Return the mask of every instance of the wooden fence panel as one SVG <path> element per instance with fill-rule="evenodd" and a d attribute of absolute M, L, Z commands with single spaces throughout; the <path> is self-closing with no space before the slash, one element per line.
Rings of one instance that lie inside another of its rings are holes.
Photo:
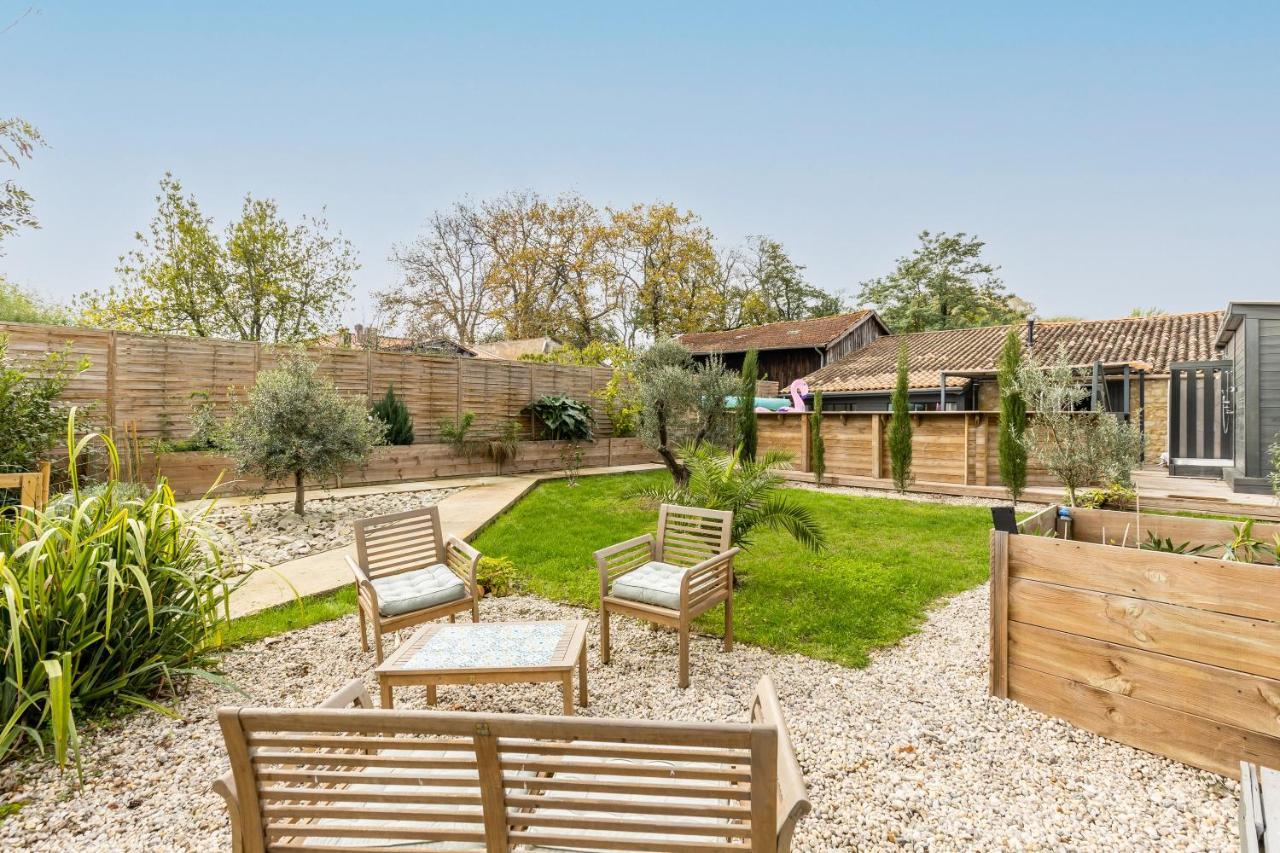
<path fill-rule="evenodd" d="M 1280 575 L 1273 567 L 1036 536 L 992 533 L 992 601 L 1007 595 L 992 611 L 992 691 L 1116 740 L 1225 775 L 1237 776 L 1242 759 L 1275 766 L 1280 757 Z M 1072 516 L 1101 526 L 1100 511 L 1075 509 Z M 1192 525 L 1184 528 L 1188 536 L 1208 534 Z"/>

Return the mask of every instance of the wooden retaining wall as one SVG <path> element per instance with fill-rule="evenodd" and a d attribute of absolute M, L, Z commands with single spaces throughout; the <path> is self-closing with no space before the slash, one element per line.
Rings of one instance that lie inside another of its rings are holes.
<path fill-rule="evenodd" d="M 104 330 L 8 323 L 0 323 L 0 335 L 7 336 L 10 356 L 39 360 L 48 352 L 69 349 L 73 358 L 86 357 L 90 368 L 73 379 L 63 398 L 86 409 L 94 425 L 122 432 L 128 428 L 142 438 L 182 439 L 191 435 L 189 416 L 200 395 L 207 395 L 220 418 L 229 413 L 230 401 L 252 387 L 258 371 L 276 366 L 281 351 L 269 345 L 191 337 L 135 335 Z M 468 411 L 476 413 L 475 436 L 496 436 L 507 420 L 520 420 L 527 435 L 530 420 L 520 412 L 529 402 L 548 393 L 564 393 L 593 406 L 599 436 L 610 436 L 613 428 L 594 394 L 608 384 L 612 369 L 468 358 L 454 358 L 336 348 L 312 348 L 307 350 L 342 393 L 377 400 L 392 384 L 414 418 L 416 442 L 430 442 L 438 439 L 440 422 Z"/>
<path fill-rule="evenodd" d="M 1280 767 L 1280 573 L 1273 567 L 1026 534 L 991 533 L 991 692 L 1114 740 L 1237 779 L 1241 760 Z M 1102 511 L 1072 510 L 1079 529 L 1100 528 Z M 1052 529 L 1055 506 L 1023 525 L 1023 530 Z M 1203 528 L 1203 541 L 1217 541 L 1218 531 Z M 1203 520 L 1179 519 L 1178 524 Z"/>
<path fill-rule="evenodd" d="M 347 470 L 337 482 L 312 482 L 311 487 L 346 486 L 464 476 L 477 476 L 559 470 L 562 466 L 561 451 L 566 442 L 538 441 L 521 443 L 517 459 L 504 465 L 501 470 L 483 454 L 469 460 L 457 455 L 450 446 L 439 444 L 375 447 L 367 466 Z M 144 482 L 162 474 L 179 497 L 200 497 L 222 476 L 218 494 L 238 494 L 264 491 L 264 484 L 257 478 L 235 479 L 233 462 L 227 457 L 216 453 L 183 452 L 144 456 L 140 475 Z M 648 463 L 661 461 L 637 438 L 602 438 L 592 442 L 584 442 L 579 445 L 583 453 L 582 468 Z M 288 483 L 276 483 L 265 491 L 288 491 L 293 487 Z"/>
<path fill-rule="evenodd" d="M 963 485 L 1001 486 L 997 448 L 998 412 L 920 412 L 912 414 L 913 434 L 913 479 L 920 482 Z M 889 414 L 877 412 L 824 413 L 822 425 L 827 476 L 889 478 L 891 469 L 887 440 Z M 793 454 L 798 470 L 809 471 L 808 413 L 762 413 L 758 416 L 760 449 L 782 449 Z M 1033 460 L 1029 460 L 1028 486 L 1055 486 L 1058 482 Z"/>

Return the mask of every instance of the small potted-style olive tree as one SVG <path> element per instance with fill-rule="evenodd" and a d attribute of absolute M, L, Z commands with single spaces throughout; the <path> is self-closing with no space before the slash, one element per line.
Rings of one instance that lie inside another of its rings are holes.
<path fill-rule="evenodd" d="M 370 414 L 362 398 L 342 398 L 329 378 L 317 374 L 317 365 L 299 350 L 285 355 L 279 368 L 261 372 L 246 402 L 237 404 L 225 428 L 224 443 L 236 463 L 237 473 L 259 475 L 266 483 L 293 481 L 295 492 L 294 513 L 304 513 L 305 479 L 337 477 L 346 466 L 362 464 L 385 435 L 387 425 Z"/>

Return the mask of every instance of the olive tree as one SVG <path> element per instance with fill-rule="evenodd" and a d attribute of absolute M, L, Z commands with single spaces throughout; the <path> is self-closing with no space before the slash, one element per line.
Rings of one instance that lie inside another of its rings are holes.
<path fill-rule="evenodd" d="M 1131 471 L 1138 463 L 1142 447 L 1141 433 L 1131 423 L 1105 410 L 1080 410 L 1080 406 L 1092 393 L 1078 371 L 1060 354 L 1054 363 L 1040 364 L 1033 358 L 1026 358 L 1018 372 L 1018 386 L 1028 408 L 1034 415 L 1022 437 L 1026 450 L 1065 486 L 1069 504 L 1075 506 L 1077 489 L 1098 483 L 1132 486 Z"/>
<path fill-rule="evenodd" d="M 318 373 L 316 364 L 301 351 L 292 351 L 285 355 L 279 368 L 260 372 L 246 402 L 236 404 L 222 440 L 235 461 L 238 475 L 255 474 L 268 483 L 293 480 L 295 492 L 294 513 L 304 514 L 305 479 L 337 477 L 346 466 L 362 464 L 384 436 L 386 424 L 370 414 L 362 398 L 344 398 L 338 393 L 332 381 Z"/>
<path fill-rule="evenodd" d="M 727 371 L 719 357 L 713 356 L 699 364 L 685 347 L 671 339 L 660 339 L 637 359 L 635 373 L 641 404 L 637 433 L 644 443 L 660 456 L 670 471 L 677 486 L 683 488 L 689 481 L 689 470 L 676 453 L 683 446 L 697 447 L 705 443 L 724 444 L 729 440 L 734 420 L 733 413 L 726 408 L 726 398 L 738 385 L 737 379 Z"/>

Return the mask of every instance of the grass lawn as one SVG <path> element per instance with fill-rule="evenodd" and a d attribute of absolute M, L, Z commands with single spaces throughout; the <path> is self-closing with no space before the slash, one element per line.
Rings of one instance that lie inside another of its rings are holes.
<path fill-rule="evenodd" d="M 856 666 L 866 665 L 870 649 L 894 643 L 917 627 L 931 603 L 981 583 L 987 576 L 988 509 L 930 504 L 883 498 L 857 497 L 795 489 L 788 494 L 809 508 L 828 536 L 828 551 L 817 555 L 800 548 L 784 533 L 765 530 L 757 534 L 749 551 L 734 563 L 743 585 L 735 592 L 735 636 L 739 640 L 783 652 L 794 652 Z M 594 550 L 654 529 L 656 510 L 625 496 L 639 484 L 661 482 L 666 472 L 583 478 L 575 488 L 560 480 L 544 483 L 481 533 L 474 544 L 485 555 L 511 557 L 528 592 L 573 604 L 598 607 L 598 576 L 592 556 Z M 723 611 L 718 607 L 700 619 L 699 628 L 712 634 L 723 631 Z"/>

